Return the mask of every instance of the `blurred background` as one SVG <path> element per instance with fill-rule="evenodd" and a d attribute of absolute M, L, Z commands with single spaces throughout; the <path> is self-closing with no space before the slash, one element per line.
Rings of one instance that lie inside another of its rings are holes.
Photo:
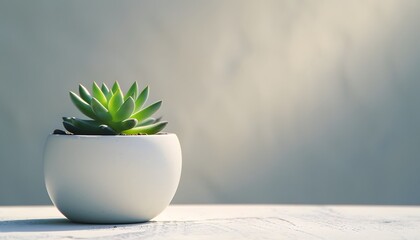
<path fill-rule="evenodd" d="M 151 100 L 164 100 L 160 112 L 169 123 L 167 131 L 176 133 L 180 139 L 183 151 L 183 174 L 173 203 L 302 203 L 325 204 L 420 204 L 420 14 L 420 2 L 407 0 L 347 1 L 276 0 L 160 1 L 23 1 L 1 0 L 0 8 L 0 205 L 51 204 L 44 186 L 42 160 L 43 146 L 48 134 L 61 126 L 61 116 L 82 116 L 69 100 L 68 91 L 76 91 L 79 83 L 91 86 L 92 81 L 111 83 L 118 79 L 125 91 L 133 81 L 139 81 L 140 87 L 151 86 Z"/>

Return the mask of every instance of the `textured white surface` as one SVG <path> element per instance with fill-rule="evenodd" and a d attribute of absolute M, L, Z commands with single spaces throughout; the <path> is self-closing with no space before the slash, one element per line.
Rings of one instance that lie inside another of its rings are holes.
<path fill-rule="evenodd" d="M 297 205 L 174 205 L 165 210 L 162 214 L 150 222 L 142 224 L 108 225 L 95 225 L 75 224 L 68 221 L 53 207 L 0 207 L 0 239 L 75 239 L 94 238 L 101 239 L 105 238 L 114 239 L 272 239 L 420 239 L 420 207 L 380 206 L 319 206 Z"/>

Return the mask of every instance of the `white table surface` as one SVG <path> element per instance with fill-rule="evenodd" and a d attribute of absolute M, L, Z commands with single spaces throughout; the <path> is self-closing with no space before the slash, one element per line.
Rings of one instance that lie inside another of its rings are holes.
<path fill-rule="evenodd" d="M 420 207 L 414 206 L 326 206 L 304 205 L 171 205 L 163 213 L 150 222 L 141 224 L 101 225 L 76 224 L 68 221 L 53 206 L 0 207 L 0 239 L 84 239 L 88 238 L 105 239 L 232 239 L 420 239 Z"/>

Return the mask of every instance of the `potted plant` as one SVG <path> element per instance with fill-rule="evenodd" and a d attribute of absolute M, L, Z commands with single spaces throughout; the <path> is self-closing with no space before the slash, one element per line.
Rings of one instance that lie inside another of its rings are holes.
<path fill-rule="evenodd" d="M 180 145 L 177 136 L 171 133 L 160 133 L 168 123 L 152 116 L 161 106 L 161 100 L 143 108 L 149 94 L 149 87 L 144 88 L 139 94 L 137 81 L 133 83 L 125 95 L 116 81 L 110 90 L 105 83 L 100 88 L 94 81 L 91 94 L 83 85 L 79 85 L 79 95 L 70 91 L 70 97 L 75 106 L 90 119 L 81 119 L 73 117 L 63 117 L 63 125 L 67 131 L 57 130 L 47 138 L 44 153 L 44 172 L 46 188 L 51 199 L 55 206 L 71 221 L 87 223 L 127 223 L 148 221 L 156 216 L 168 206 L 177 189 L 181 173 L 182 158 Z"/>

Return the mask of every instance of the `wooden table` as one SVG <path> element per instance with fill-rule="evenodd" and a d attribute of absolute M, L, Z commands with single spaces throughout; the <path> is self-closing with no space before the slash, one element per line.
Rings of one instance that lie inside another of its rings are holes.
<path fill-rule="evenodd" d="M 220 240 L 225 239 L 382 239 L 420 239 L 420 207 L 414 206 L 326 206 L 304 205 L 172 205 L 152 221 L 147 223 L 139 224 L 109 225 L 97 225 L 77 224 L 69 222 L 53 206 L 0 207 L 0 239 L 83 239 L 87 238 L 108 239 L 212 239 Z"/>

